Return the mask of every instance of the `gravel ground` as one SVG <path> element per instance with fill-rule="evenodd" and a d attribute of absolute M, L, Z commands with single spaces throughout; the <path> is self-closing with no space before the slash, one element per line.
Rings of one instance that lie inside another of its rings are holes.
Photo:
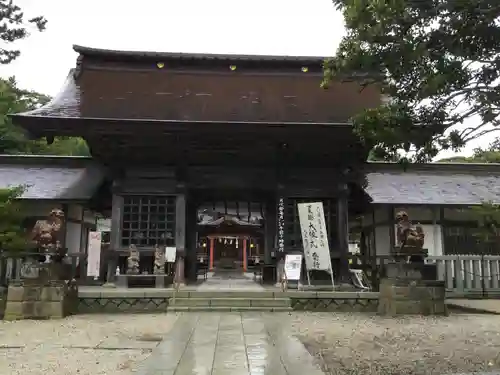
<path fill-rule="evenodd" d="M 382 374 L 386 375 L 397 374 L 448 374 L 478 371 L 495 371 L 500 369 L 500 317 L 493 315 L 475 315 L 457 314 L 446 317 L 408 317 L 396 319 L 386 318 L 365 314 L 330 314 L 312 313 L 300 314 L 294 313 L 289 316 L 288 328 L 299 337 L 311 354 L 315 355 L 326 374 Z"/>
<path fill-rule="evenodd" d="M 500 317 L 492 315 L 474 315 L 458 314 L 443 318 L 432 318 L 419 317 L 392 319 L 366 314 L 277 313 L 265 315 L 265 319 L 269 319 L 299 337 L 311 353 L 316 356 L 326 374 L 400 375 L 407 374 L 449 374 L 476 371 L 492 371 L 500 369 Z M 158 344 L 161 336 L 168 333 L 178 316 L 173 314 L 158 315 L 80 315 L 57 321 L 38 321 L 0 322 L 0 374 L 19 375 L 39 375 L 46 374 L 69 375 L 101 375 L 105 374 L 132 375 L 137 363 L 145 359 Z"/>
<path fill-rule="evenodd" d="M 178 315 L 168 315 L 79 315 L 62 320 L 42 321 L 28 321 L 8 322 L 0 321 L 0 374 L 19 375 L 39 375 L 46 374 L 69 375 L 102 375 L 106 374 L 127 375 L 132 374 L 136 363 L 145 359 L 159 342 L 161 335 L 168 333 Z"/>

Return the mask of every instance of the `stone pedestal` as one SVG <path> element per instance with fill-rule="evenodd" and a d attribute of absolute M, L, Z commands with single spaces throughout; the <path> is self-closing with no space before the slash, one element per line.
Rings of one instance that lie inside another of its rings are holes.
<path fill-rule="evenodd" d="M 378 313 L 381 315 L 390 316 L 409 314 L 426 315 L 447 315 L 447 310 L 445 302 L 445 286 L 444 281 L 440 281 L 429 279 L 436 273 L 431 268 L 435 266 L 420 263 L 416 264 L 396 263 L 386 264 L 383 271 L 380 286 Z"/>
<path fill-rule="evenodd" d="M 177 285 L 182 286 L 186 285 L 185 284 L 185 251 L 181 250 L 177 250 L 176 255 L 176 262 L 175 277 L 174 281 Z"/>
<path fill-rule="evenodd" d="M 52 281 L 44 284 L 38 283 L 34 280 L 27 280 L 13 283 L 8 287 L 6 306 L 5 307 L 4 320 L 41 319 L 54 319 L 63 318 L 76 312 L 78 304 L 78 289 L 76 283 L 69 284 L 65 281 Z"/>
<path fill-rule="evenodd" d="M 11 282 L 7 290 L 7 295 L 3 320 L 42 319 L 47 319 L 62 318 L 76 312 L 78 304 L 78 288 L 76 282 L 72 282 L 68 281 L 67 268 L 65 264 L 57 263 L 40 264 L 35 262 L 27 263 L 23 272 L 25 279 Z"/>
<path fill-rule="evenodd" d="M 1 286 L 0 287 L 0 319 L 3 319 L 4 314 L 5 310 L 6 301 L 7 297 L 7 292 L 8 288 Z"/>

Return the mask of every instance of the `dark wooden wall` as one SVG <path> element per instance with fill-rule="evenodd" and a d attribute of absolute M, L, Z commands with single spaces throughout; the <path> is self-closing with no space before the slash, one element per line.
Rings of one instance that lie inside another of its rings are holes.
<path fill-rule="evenodd" d="M 81 89 L 81 111 L 83 117 L 106 118 L 178 120 L 187 121 L 233 121 L 258 122 L 346 122 L 355 114 L 367 107 L 374 107 L 380 102 L 380 92 L 371 86 L 361 92 L 359 83 L 333 83 L 328 90 L 321 89 L 322 74 L 302 73 L 299 69 L 295 74 L 263 73 L 258 70 L 231 72 L 227 67 L 218 71 L 203 71 L 161 70 L 152 68 L 148 70 L 120 69 L 85 69 L 78 81 Z"/>

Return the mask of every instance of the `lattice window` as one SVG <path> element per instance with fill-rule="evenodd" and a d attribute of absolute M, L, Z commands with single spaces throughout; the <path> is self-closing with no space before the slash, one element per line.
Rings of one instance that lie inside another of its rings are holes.
<path fill-rule="evenodd" d="M 124 200 L 121 237 L 123 246 L 128 246 L 133 244 L 139 247 L 154 247 L 155 245 L 166 246 L 175 246 L 175 224 L 176 196 L 125 196 Z"/>
<path fill-rule="evenodd" d="M 484 242 L 481 240 L 480 231 L 472 226 L 448 225 L 442 227 L 444 244 L 444 255 L 454 255 L 458 254 L 467 255 L 483 254 L 490 255 L 500 255 L 500 238 L 494 239 L 488 242 Z"/>
<path fill-rule="evenodd" d="M 322 201 L 325 215 L 325 221 L 327 229 L 330 247 L 335 247 L 337 242 L 336 227 L 336 199 L 313 199 L 291 198 L 286 199 L 284 220 L 285 232 L 285 247 L 289 249 L 292 248 L 302 248 L 302 241 L 297 204 L 300 203 Z"/>

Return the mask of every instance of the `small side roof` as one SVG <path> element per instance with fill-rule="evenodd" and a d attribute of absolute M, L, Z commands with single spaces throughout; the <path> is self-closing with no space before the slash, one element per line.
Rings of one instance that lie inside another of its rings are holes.
<path fill-rule="evenodd" d="M 90 200 L 104 181 L 105 173 L 104 169 L 89 158 L 84 157 L 13 155 L 0 155 L 0 188 L 6 188 L 24 185 L 27 189 L 20 199 L 37 200 L 58 200 L 62 201 L 71 200 L 83 201 Z"/>
<path fill-rule="evenodd" d="M 500 204 L 500 164 L 436 163 L 410 165 L 406 171 L 400 164 L 386 163 L 367 163 L 367 186 L 366 191 L 372 199 L 372 203 L 377 204 L 444 205 L 476 205 L 485 202 L 490 202 Z"/>

